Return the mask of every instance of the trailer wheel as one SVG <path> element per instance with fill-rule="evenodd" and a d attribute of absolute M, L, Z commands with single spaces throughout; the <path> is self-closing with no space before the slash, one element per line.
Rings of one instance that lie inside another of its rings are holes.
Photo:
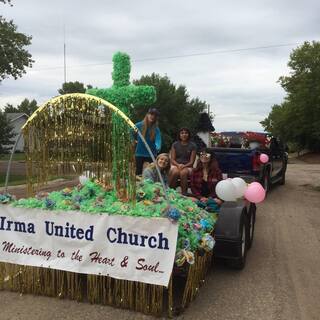
<path fill-rule="evenodd" d="M 253 203 L 251 203 L 249 209 L 249 220 L 248 218 L 249 224 L 249 235 L 247 244 L 247 248 L 250 249 L 252 246 L 253 241 L 254 237 L 255 224 L 256 216 L 256 205 Z"/>
<path fill-rule="evenodd" d="M 240 228 L 241 240 L 241 250 L 239 250 L 239 257 L 232 263 L 232 267 L 239 270 L 243 269 L 245 266 L 247 253 L 248 247 L 248 239 L 249 235 L 248 220 L 247 215 L 243 214 Z"/>

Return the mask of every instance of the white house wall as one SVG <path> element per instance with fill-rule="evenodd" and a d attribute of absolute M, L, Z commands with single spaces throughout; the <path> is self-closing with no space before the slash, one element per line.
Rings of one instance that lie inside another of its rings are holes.
<path fill-rule="evenodd" d="M 25 118 L 27 117 L 22 117 L 10 123 L 13 127 L 13 132 L 17 134 L 16 135 L 14 138 L 15 142 L 17 140 L 18 136 L 21 131 L 22 126 L 24 125 L 27 119 Z M 16 152 L 17 151 L 23 152 L 24 150 L 24 141 L 23 134 L 20 139 L 16 148 Z"/>

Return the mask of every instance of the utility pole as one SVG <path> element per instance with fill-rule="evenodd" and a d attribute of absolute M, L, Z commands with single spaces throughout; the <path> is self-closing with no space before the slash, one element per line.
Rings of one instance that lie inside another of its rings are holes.
<path fill-rule="evenodd" d="M 66 36 L 65 27 L 65 23 L 63 28 L 64 36 L 64 83 L 66 83 Z"/>

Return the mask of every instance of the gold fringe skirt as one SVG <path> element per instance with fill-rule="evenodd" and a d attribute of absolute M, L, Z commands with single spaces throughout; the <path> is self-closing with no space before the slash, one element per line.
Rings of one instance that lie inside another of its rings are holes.
<path fill-rule="evenodd" d="M 172 317 L 182 312 L 196 296 L 200 287 L 203 283 L 208 269 L 211 265 L 212 253 L 207 253 L 201 256 L 195 255 L 195 263 L 192 265 L 187 265 L 183 268 L 173 270 L 171 278 L 168 287 L 116 279 L 105 276 L 82 274 L 38 267 L 23 266 L 6 263 L 0 263 L 0 290 L 7 290 L 19 292 L 22 294 L 29 294 L 42 295 L 61 298 L 62 299 L 70 299 L 98 304 L 109 305 L 121 308 L 133 310 L 157 316 L 162 316 L 166 315 Z"/>

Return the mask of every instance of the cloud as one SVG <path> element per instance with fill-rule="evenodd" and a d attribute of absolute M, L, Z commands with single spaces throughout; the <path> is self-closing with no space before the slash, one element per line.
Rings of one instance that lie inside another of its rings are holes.
<path fill-rule="evenodd" d="M 219 130 L 262 130 L 259 122 L 268 114 L 273 104 L 282 102 L 285 94 L 277 81 L 280 76 L 288 73 L 287 63 L 292 49 L 306 40 L 318 40 L 318 13 L 320 9 L 320 2 L 313 0 L 302 1 L 292 0 L 275 1 L 269 0 L 236 2 L 232 1 L 212 1 L 206 0 L 195 2 L 190 0 L 162 1 L 141 0 L 137 1 L 97 1 L 71 0 L 44 1 L 29 0 L 14 3 L 13 7 L 1 5 L 3 15 L 17 24 L 19 31 L 32 35 L 33 39 L 30 47 L 35 63 L 23 78 L 17 80 L 7 79 L 0 84 L 0 107 L 9 102 L 20 103 L 23 98 L 36 99 L 40 104 L 56 94 L 63 81 L 63 59 L 64 25 L 67 57 L 67 81 L 78 81 L 100 87 L 107 87 L 111 86 L 112 54 L 119 50 L 130 53 L 133 62 L 131 78 L 136 79 L 145 74 L 157 73 L 168 76 L 173 83 L 185 85 L 191 97 L 198 97 L 211 105 L 211 110 L 215 115 L 215 127 Z M 175 58 L 159 60 L 146 60 L 150 58 L 172 57 L 181 56 Z M 264 47 L 259 49 L 237 51 L 237 49 Z M 291 46 L 271 47 L 282 44 L 292 44 Z M 212 53 L 208 55 L 192 55 L 199 53 Z"/>

